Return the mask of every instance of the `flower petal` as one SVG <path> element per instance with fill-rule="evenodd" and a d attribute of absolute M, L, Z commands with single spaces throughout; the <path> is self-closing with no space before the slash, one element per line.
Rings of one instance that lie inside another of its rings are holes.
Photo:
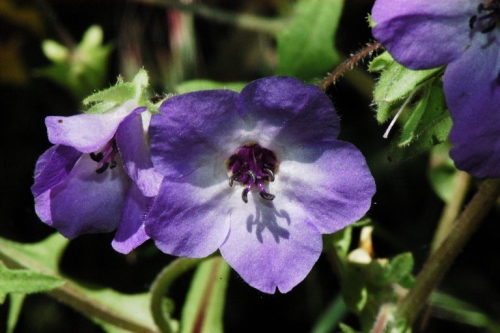
<path fill-rule="evenodd" d="M 290 145 L 297 144 L 306 145 L 313 142 L 335 139 L 340 131 L 339 121 L 331 102 L 324 92 L 315 85 L 305 84 L 298 79 L 290 77 L 270 77 L 250 82 L 242 91 L 238 101 L 238 112 L 246 123 L 256 123 L 263 122 L 262 126 L 266 130 L 258 129 L 258 138 L 260 144 L 270 149 L 274 148 L 262 140 L 259 136 L 269 136 L 275 145 L 285 144 Z"/>
<path fill-rule="evenodd" d="M 231 267 L 236 270 L 247 283 L 263 292 L 274 293 L 277 287 L 282 293 L 288 292 L 306 277 L 319 257 L 322 250 L 322 241 L 321 234 L 295 207 L 287 205 L 285 209 L 280 210 L 278 205 L 265 201 L 257 195 L 253 195 L 248 204 L 240 202 L 238 210 L 233 211 L 231 218 L 231 227 L 228 238 L 220 248 L 221 254 Z"/>
<path fill-rule="evenodd" d="M 374 36 L 391 54 L 398 62 L 411 69 L 425 69 L 438 67 L 449 63 L 460 57 L 470 44 L 470 34 L 469 19 L 476 14 L 479 1 L 464 0 L 446 1 L 424 0 L 377 0 L 372 10 L 372 17 L 376 25 L 372 31 Z"/>
<path fill-rule="evenodd" d="M 321 233 L 333 233 L 356 221 L 366 213 L 371 204 L 371 199 L 375 192 L 375 183 L 363 156 L 357 148 L 348 142 L 336 141 L 332 143 L 323 143 L 304 148 L 296 147 L 281 164 L 275 182 L 270 183 L 271 193 L 276 192 L 276 198 L 285 197 L 288 205 L 300 205 L 303 210 L 308 212 L 308 220 L 318 228 Z"/>
<path fill-rule="evenodd" d="M 194 257 L 204 257 L 216 251 L 226 237 L 229 229 L 229 214 L 226 202 L 231 190 L 228 184 L 223 164 L 215 171 L 212 164 L 200 168 L 190 175 L 179 179 L 164 178 L 160 190 L 146 219 L 146 233 L 155 241 L 158 248 L 166 253 L 179 256 Z"/>
<path fill-rule="evenodd" d="M 157 195 L 163 176 L 154 170 L 150 155 L 150 151 L 145 132 L 143 128 L 142 115 L 139 108 L 132 113 L 119 125 L 116 135 L 117 145 L 121 154 L 124 164 L 124 168 L 127 173 L 136 184 L 145 196 L 151 197 Z"/>
<path fill-rule="evenodd" d="M 454 62 L 447 67 L 444 78 L 444 89 L 447 103 L 454 124 L 450 134 L 450 141 L 456 146 L 449 152 L 458 168 L 466 171 L 479 178 L 500 177 L 500 126 L 500 114 L 499 110 L 500 100 L 500 63 L 499 48 L 496 44 L 485 48 L 483 43 L 475 43 L 464 54 L 460 59 Z"/>
<path fill-rule="evenodd" d="M 82 234 L 89 233 L 108 232 L 114 230 L 120 221 L 125 199 L 129 186 L 129 180 L 120 165 L 113 169 L 109 169 L 100 175 L 95 172 L 95 162 L 91 160 L 88 154 L 83 154 L 64 181 L 50 190 L 35 198 L 35 208 L 42 221 L 55 228 L 67 238 L 74 238 Z"/>
<path fill-rule="evenodd" d="M 109 111 L 103 114 L 83 114 L 67 117 L 51 116 L 47 117 L 45 121 L 48 131 L 49 141 L 55 144 L 60 144 L 73 147 L 82 152 L 86 153 L 95 152 L 105 145 L 114 135 L 121 121 L 137 107 L 135 100 L 129 100 L 117 108 Z"/>
<path fill-rule="evenodd" d="M 37 162 L 35 172 L 35 183 L 31 188 L 34 198 L 46 191 L 63 181 L 70 173 L 73 167 L 83 153 L 71 147 L 61 145 L 57 145 L 50 148 L 40 156 Z"/>
<path fill-rule="evenodd" d="M 149 239 L 145 232 L 144 223 L 146 213 L 153 200 L 152 198 L 144 196 L 139 188 L 132 182 L 127 196 L 121 219 L 112 242 L 112 246 L 116 251 L 124 254 L 128 253 Z"/>
<path fill-rule="evenodd" d="M 227 90 L 211 90 L 189 93 L 172 97 L 166 100 L 160 107 L 161 114 L 152 116 L 150 127 L 151 154 L 154 166 L 162 175 L 177 177 L 188 175 L 214 157 L 221 154 L 221 146 L 227 145 L 229 133 L 242 126 L 236 124 L 242 122 L 235 112 L 237 93 Z M 219 156 L 224 160 L 230 156 Z"/>

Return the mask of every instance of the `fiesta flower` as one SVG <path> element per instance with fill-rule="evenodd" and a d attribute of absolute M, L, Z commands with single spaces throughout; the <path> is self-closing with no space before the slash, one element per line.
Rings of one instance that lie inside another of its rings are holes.
<path fill-rule="evenodd" d="M 137 107 L 135 100 L 129 100 L 122 105 L 103 114 L 84 114 L 67 117 L 50 116 L 46 118 L 49 140 L 55 145 L 46 151 L 38 160 L 35 172 L 35 182 L 31 189 L 35 199 L 35 208 L 38 215 L 43 222 L 57 229 L 61 234 L 70 239 L 86 233 L 108 232 L 117 229 L 112 245 L 118 252 L 127 253 L 148 239 L 145 233 L 143 222 L 146 210 L 153 196 L 157 194 L 162 177 L 152 167 L 145 131 L 151 116 L 145 107 Z"/>
<path fill-rule="evenodd" d="M 371 14 L 375 23 L 373 34 L 386 48 L 397 61 L 411 69 L 426 69 L 447 65 L 444 76 L 444 92 L 454 125 L 450 134 L 450 139 L 455 146 L 450 153 L 458 168 L 465 170 L 478 177 L 500 177 L 500 171 L 500 64 L 500 26 L 500 0 L 469 0 L 447 1 L 419 0 L 376 0 Z"/>
<path fill-rule="evenodd" d="M 254 81 L 247 85 L 240 94 L 227 90 L 200 91 L 172 97 L 160 106 L 161 114 L 153 115 L 150 127 L 151 155 L 155 169 L 165 177 L 146 220 L 146 232 L 161 250 L 172 255 L 191 257 L 205 257 L 219 249 L 223 257 L 248 284 L 266 293 L 274 293 L 276 288 L 285 293 L 303 280 L 317 260 L 322 250 L 322 234 L 335 232 L 354 222 L 364 215 L 369 208 L 375 189 L 375 184 L 362 154 L 350 143 L 336 140 L 339 130 L 339 123 L 330 100 L 319 88 L 288 77 L 272 77 Z"/>

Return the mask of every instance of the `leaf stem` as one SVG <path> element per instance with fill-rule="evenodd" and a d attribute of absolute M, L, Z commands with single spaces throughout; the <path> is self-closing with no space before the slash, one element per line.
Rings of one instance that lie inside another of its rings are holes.
<path fill-rule="evenodd" d="M 153 318 L 156 324 L 163 333 L 171 333 L 175 332 L 171 324 L 171 320 L 166 309 L 165 310 L 164 296 L 172 283 L 179 275 L 194 267 L 207 258 L 194 259 L 192 258 L 178 258 L 163 269 L 158 275 L 150 288 L 151 292 L 151 297 L 150 306 Z"/>
<path fill-rule="evenodd" d="M 406 319 L 409 327 L 412 324 L 420 310 L 425 306 L 427 298 L 440 281 L 471 236 L 477 229 L 483 219 L 495 203 L 500 193 L 500 179 L 488 179 L 483 182 L 475 195 L 451 229 L 448 235 L 442 242 L 438 249 L 430 256 L 417 278 L 414 286 L 400 304 L 397 313 L 398 318 Z"/>
<path fill-rule="evenodd" d="M 274 35 L 278 34 L 286 24 L 286 20 L 282 19 L 273 19 L 246 14 L 237 14 L 217 9 L 212 8 L 208 6 L 200 4 L 192 4 L 186 3 L 176 0 L 132 0 L 136 2 L 159 6 L 167 7 L 189 12 L 195 15 L 217 22 L 233 25 L 240 28 Z"/>

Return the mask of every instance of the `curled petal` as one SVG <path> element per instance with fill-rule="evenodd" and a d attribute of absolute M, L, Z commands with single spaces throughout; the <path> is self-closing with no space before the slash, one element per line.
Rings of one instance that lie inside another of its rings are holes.
<path fill-rule="evenodd" d="M 88 154 L 83 154 L 65 180 L 56 186 L 35 198 L 35 208 L 42 221 L 55 228 L 67 238 L 74 238 L 82 234 L 89 233 L 108 232 L 114 230 L 120 221 L 125 199 L 129 186 L 129 181 L 123 169 L 119 166 L 113 169 L 109 169 L 100 175 L 95 172 L 95 162 L 91 160 Z"/>
<path fill-rule="evenodd" d="M 129 100 L 117 108 L 102 114 L 83 114 L 67 117 L 51 116 L 47 117 L 45 121 L 48 131 L 49 140 L 54 144 L 59 144 L 73 147 L 82 152 L 86 153 L 95 152 L 106 144 L 114 135 L 119 125 L 125 117 L 133 111 L 137 106 L 135 101 Z"/>
<path fill-rule="evenodd" d="M 149 197 L 144 196 L 139 188 L 132 182 L 125 203 L 125 205 L 121 219 L 112 242 L 112 247 L 117 251 L 124 254 L 128 253 L 149 239 L 145 232 L 144 222 L 147 210 L 149 209 L 153 199 Z"/>
<path fill-rule="evenodd" d="M 81 152 L 71 147 L 60 145 L 56 145 L 47 150 L 44 154 L 41 155 L 37 162 L 35 172 L 35 183 L 31 188 L 34 198 L 65 180 L 82 154 Z"/>
<path fill-rule="evenodd" d="M 464 0 L 446 1 L 424 0 L 377 0 L 372 10 L 372 19 L 376 24 L 372 31 L 374 36 L 391 54 L 398 62 L 411 69 L 428 69 L 443 66 L 459 58 L 464 51 L 469 47 L 471 38 L 471 30 L 469 26 L 469 18 L 477 13 L 477 1 Z"/>
<path fill-rule="evenodd" d="M 500 177 L 500 139 L 500 114 L 498 106 L 500 105 L 500 58 L 497 47 L 482 48 L 483 43 L 475 43 L 464 54 L 461 58 L 447 67 L 444 78 L 444 88 L 446 99 L 454 125 L 450 134 L 450 141 L 456 146 L 449 152 L 458 168 L 466 171 L 479 178 Z"/>

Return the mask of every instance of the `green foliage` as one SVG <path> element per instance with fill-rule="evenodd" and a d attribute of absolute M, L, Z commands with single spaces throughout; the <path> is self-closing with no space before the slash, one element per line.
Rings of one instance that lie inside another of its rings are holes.
<path fill-rule="evenodd" d="M 18 269 L 12 270 L 8 268 L 0 261 L 0 299 L 2 303 L 5 298 L 6 294 L 13 293 L 18 293 L 25 294 L 34 293 L 51 290 L 60 286 L 64 283 L 63 279 L 53 276 L 41 273 L 23 269 Z"/>
<path fill-rule="evenodd" d="M 68 88 L 73 95 L 79 100 L 96 88 L 104 86 L 107 72 L 107 67 L 108 59 L 112 49 L 111 45 L 102 45 L 103 41 L 103 30 L 98 26 L 91 26 L 85 33 L 80 43 L 75 47 L 65 46 L 51 40 L 47 40 L 43 42 L 42 47 L 44 54 L 52 61 L 52 65 L 38 71 L 40 74 L 49 78 L 64 87 Z"/>
<path fill-rule="evenodd" d="M 58 269 L 58 263 L 69 241 L 57 233 L 40 242 L 33 244 L 22 244 L 0 238 L 0 259 L 11 265 L 27 269 L 37 274 L 32 276 L 48 276 L 47 281 L 53 281 L 52 288 L 59 287 L 50 293 L 61 301 L 69 303 L 83 313 L 92 318 L 98 318 L 97 322 L 105 321 L 109 324 L 127 323 L 127 328 L 132 331 L 155 332 L 156 329 L 148 309 L 149 299 L 149 294 L 125 295 L 110 289 L 94 285 L 87 285 L 67 278 L 61 275 Z M 34 284 L 38 288 L 44 287 L 48 291 L 48 283 L 41 286 Z M 16 270 L 17 274 L 27 271 Z"/>
<path fill-rule="evenodd" d="M 436 194 L 445 202 L 450 202 L 455 194 L 458 179 L 457 177 L 458 171 L 455 166 L 453 161 L 449 156 L 449 151 L 451 147 L 451 144 L 442 144 L 434 147 L 431 151 L 431 167 L 429 170 L 429 176 L 430 182 Z"/>
<path fill-rule="evenodd" d="M 340 322 L 339 327 L 343 333 L 356 333 L 358 332 L 349 326 L 345 324 L 341 323 Z"/>
<path fill-rule="evenodd" d="M 321 77 L 338 62 L 340 57 L 334 47 L 334 38 L 343 8 L 343 0 L 301 0 L 296 4 L 295 15 L 291 23 L 285 27 L 277 37 L 279 64 L 277 71 L 277 75 L 285 75 L 297 77 L 305 81 L 309 81 L 317 77 Z"/>
<path fill-rule="evenodd" d="M 119 77 L 115 85 L 107 89 L 94 93 L 83 100 L 83 105 L 92 105 L 85 113 L 103 113 L 121 105 L 126 101 L 134 98 L 139 106 L 147 106 L 150 112 L 158 112 L 157 106 L 152 103 L 149 98 L 148 87 L 149 89 L 149 78 L 147 72 L 142 69 L 139 71 L 131 82 L 123 82 L 123 78 Z"/>
<path fill-rule="evenodd" d="M 442 72 L 442 68 L 416 71 L 408 69 L 393 60 L 388 52 L 384 52 L 372 61 L 369 68 L 370 72 L 382 72 L 374 91 L 374 102 L 377 108 L 377 119 L 379 123 L 385 122 L 396 113 L 403 102 L 412 92 L 418 89 L 426 81 L 439 76 Z"/>
<path fill-rule="evenodd" d="M 232 90 L 236 92 L 240 92 L 246 84 L 245 82 L 231 82 L 227 83 L 211 81 L 212 80 L 203 80 L 194 80 L 186 81 L 176 86 L 175 91 L 176 93 L 180 94 L 197 91 L 204 90 L 221 89 L 225 89 Z"/>
<path fill-rule="evenodd" d="M 181 322 L 181 333 L 197 332 L 204 333 L 223 333 L 222 321 L 224 310 L 225 300 L 225 296 L 230 269 L 226 262 L 220 257 L 214 257 L 202 262 L 197 269 L 196 273 L 191 283 L 191 287 L 187 295 L 187 298 L 183 308 Z"/>
<path fill-rule="evenodd" d="M 9 297 L 10 297 L 10 304 L 8 317 L 7 322 L 7 333 L 13 333 L 18 321 L 19 317 L 26 294 L 21 294 L 11 293 Z"/>

